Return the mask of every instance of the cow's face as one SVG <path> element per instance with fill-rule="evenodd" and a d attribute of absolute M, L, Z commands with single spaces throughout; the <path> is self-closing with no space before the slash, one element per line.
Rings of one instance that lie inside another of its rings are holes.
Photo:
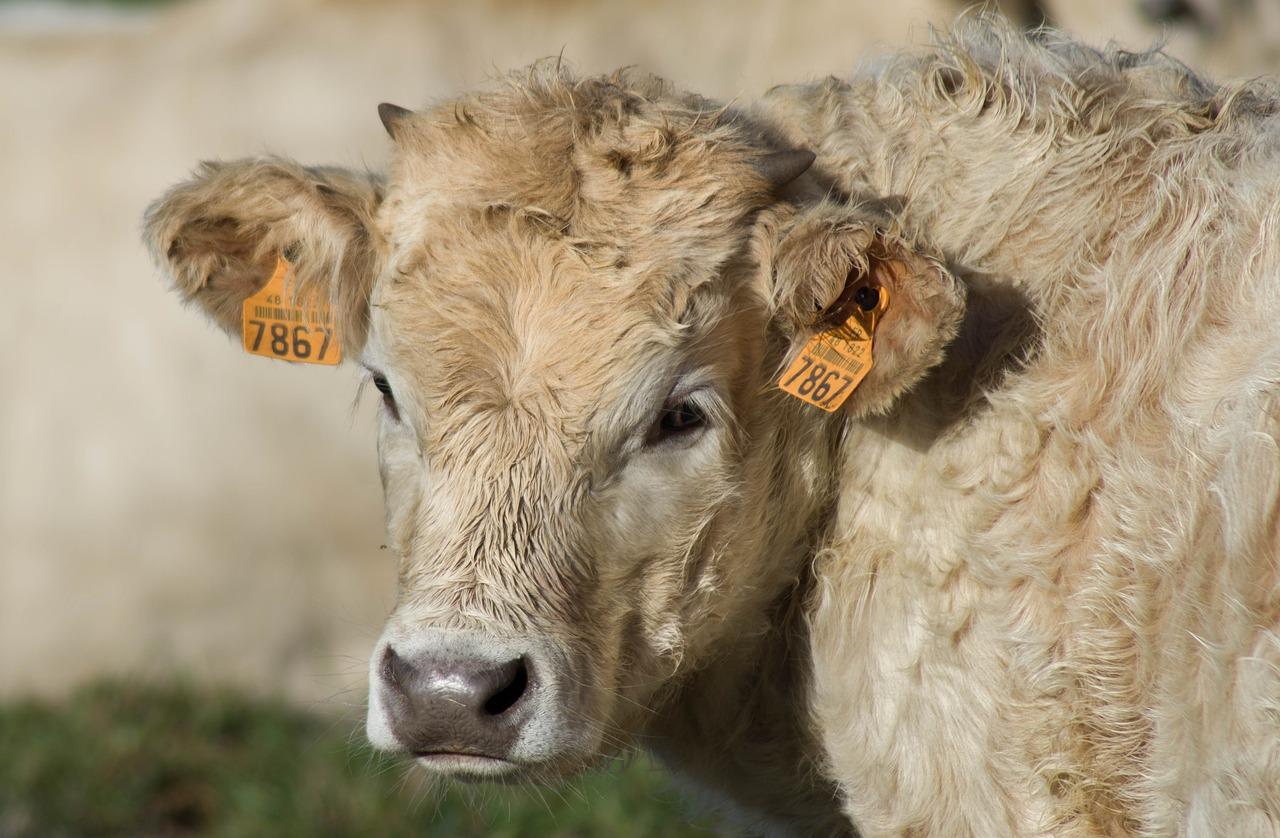
<path fill-rule="evenodd" d="M 739 120 L 649 79 L 576 81 L 545 72 L 501 93 L 479 96 L 424 114 L 383 111 L 398 150 L 388 180 L 261 160 L 210 168 L 157 203 L 148 214 L 148 238 L 178 287 L 233 331 L 240 301 L 260 285 L 278 251 L 291 251 L 303 281 L 326 286 L 343 319 L 347 346 L 381 394 L 379 453 L 387 504 L 388 543 L 400 561 L 399 599 L 371 659 L 368 731 L 374 745 L 413 753 L 428 768 L 464 778 L 568 773 L 623 743 L 670 694 L 683 672 L 705 661 L 727 634 L 741 634 L 793 573 L 783 554 L 812 524 L 803 496 L 821 494 L 822 448 L 837 420 L 784 399 L 770 381 L 817 308 L 835 298 L 875 237 L 874 226 L 829 203 L 800 214 L 776 190 L 804 170 L 812 156 L 775 153 Z M 859 395 L 865 410 L 881 409 L 934 362 L 959 317 L 959 294 L 943 271 L 902 258 L 879 281 L 893 284 L 899 321 Z"/>
<path fill-rule="evenodd" d="M 684 300 L 636 293 L 625 273 L 586 266 L 566 243 L 522 228 L 519 219 L 476 219 L 473 231 L 432 247 L 433 263 L 381 281 L 373 293 L 374 317 L 364 361 L 383 396 L 378 449 L 388 508 L 389 544 L 401 558 L 399 601 L 374 656 L 369 731 L 376 744 L 411 748 L 430 764 L 506 772 L 514 764 L 573 763 L 597 751 L 605 732 L 630 726 L 626 720 L 678 666 L 706 592 L 725 583 L 721 561 L 740 527 L 744 471 L 759 362 L 760 314 L 711 287 Z"/>

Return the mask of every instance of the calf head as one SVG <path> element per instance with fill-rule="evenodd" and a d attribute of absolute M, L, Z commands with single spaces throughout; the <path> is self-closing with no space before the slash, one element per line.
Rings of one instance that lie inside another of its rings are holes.
<path fill-rule="evenodd" d="M 636 74 L 581 80 L 544 65 L 500 88 L 417 113 L 383 105 L 381 113 L 396 150 L 386 178 L 269 159 L 207 165 L 151 206 L 145 223 L 148 242 L 180 293 L 234 332 L 242 301 L 264 283 L 280 253 L 289 257 L 304 289 L 327 295 L 339 317 L 348 358 L 358 358 L 383 397 L 378 444 L 390 543 L 400 561 L 399 599 L 371 659 L 368 734 L 375 745 L 414 753 L 425 767 L 463 778 L 569 773 L 624 743 L 719 647 L 760 632 L 769 604 L 798 572 L 797 547 L 811 536 L 832 478 L 839 422 L 884 409 L 940 358 L 964 307 L 960 287 L 935 259 L 895 231 L 892 219 L 846 202 L 805 199 L 808 152 L 775 148 L 750 119 Z M 830 416 L 778 392 L 773 381 L 853 275 L 890 288 L 892 302 L 876 338 L 876 366 L 843 414 Z"/>

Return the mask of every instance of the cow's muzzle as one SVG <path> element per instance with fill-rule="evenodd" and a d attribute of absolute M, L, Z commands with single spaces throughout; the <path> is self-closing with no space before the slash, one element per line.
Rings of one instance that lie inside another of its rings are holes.
<path fill-rule="evenodd" d="M 567 662 L 548 641 L 491 637 L 478 632 L 425 630 L 404 639 L 386 638 L 377 645 L 371 667 L 368 731 L 371 743 L 383 749 L 409 752 L 429 770 L 466 778 L 497 778 L 562 757 L 577 738 L 564 722 L 577 699 L 576 690 L 565 690 Z"/>

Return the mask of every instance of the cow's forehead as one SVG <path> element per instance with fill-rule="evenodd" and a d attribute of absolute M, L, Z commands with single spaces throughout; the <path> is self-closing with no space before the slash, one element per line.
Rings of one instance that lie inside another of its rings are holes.
<path fill-rule="evenodd" d="M 693 337 L 686 315 L 695 301 L 690 293 L 677 293 L 673 284 L 646 280 L 632 266 L 604 263 L 569 240 L 541 229 L 540 222 L 515 212 L 453 213 L 446 235 L 428 241 L 383 278 L 375 292 L 374 307 L 381 353 L 396 373 L 412 387 L 419 406 L 439 433 L 522 415 L 566 437 L 581 435 L 592 416 L 645 386 L 637 377 L 649 377 Z M 678 269 L 691 274 L 696 268 L 686 264 Z M 702 297 L 714 294 L 708 283 Z"/>

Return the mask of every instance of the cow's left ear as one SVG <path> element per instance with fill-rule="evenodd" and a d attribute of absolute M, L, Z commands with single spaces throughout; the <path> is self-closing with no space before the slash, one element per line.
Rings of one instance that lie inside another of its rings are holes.
<path fill-rule="evenodd" d="M 926 245 L 908 240 L 889 217 L 865 208 L 824 201 L 800 211 L 780 224 L 772 245 L 765 248 L 769 306 L 776 325 L 790 341 L 792 355 L 820 328 L 824 314 L 853 282 L 887 289 L 890 303 L 878 323 L 874 337 L 872 369 L 843 406 L 847 415 L 864 416 L 883 413 L 943 359 L 946 346 L 956 337 L 965 309 L 965 288 Z"/>

